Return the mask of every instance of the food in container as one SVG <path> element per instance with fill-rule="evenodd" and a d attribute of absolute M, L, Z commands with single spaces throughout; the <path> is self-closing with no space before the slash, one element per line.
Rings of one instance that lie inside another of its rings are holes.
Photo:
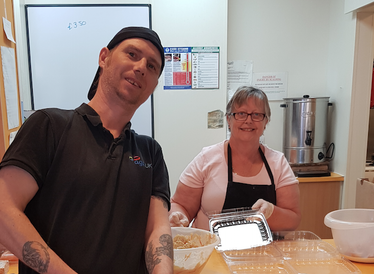
<path fill-rule="evenodd" d="M 215 246 L 219 244 L 220 240 L 218 236 L 205 230 L 193 228 L 185 227 L 171 227 L 172 232 L 173 242 L 175 241 L 177 246 L 174 249 L 174 274 L 183 274 L 192 273 L 197 274 L 201 272 L 208 260 Z M 194 247 L 198 245 L 202 245 L 198 247 Z"/>
<path fill-rule="evenodd" d="M 7 274 L 9 270 L 9 261 L 7 260 L 0 260 L 0 274 Z"/>
<path fill-rule="evenodd" d="M 176 249 L 184 249 L 201 247 L 206 246 L 215 242 L 217 237 L 213 234 L 209 233 L 204 234 L 204 235 L 193 233 L 192 233 L 188 235 L 184 235 L 178 234 L 173 237 L 173 248 Z"/>
<path fill-rule="evenodd" d="M 6 260 L 11 262 L 16 261 L 14 262 L 18 262 L 18 258 L 13 254 L 9 251 L 6 250 L 0 257 L 0 260 Z"/>

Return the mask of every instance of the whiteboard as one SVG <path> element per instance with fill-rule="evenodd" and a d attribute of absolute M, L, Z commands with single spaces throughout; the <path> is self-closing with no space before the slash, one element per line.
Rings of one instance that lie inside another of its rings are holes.
<path fill-rule="evenodd" d="M 124 27 L 131 26 L 141 26 L 150 28 L 151 16 L 150 5 L 146 4 L 130 5 L 111 5 L 25 5 L 26 15 L 28 50 L 32 105 L 34 110 L 53 107 L 65 109 L 74 109 L 84 102 L 88 103 L 87 94 L 98 67 L 98 59 L 100 50 L 105 47 L 117 32 Z M 132 127 L 137 133 L 153 137 L 153 100 L 152 95 L 136 112 L 131 121 Z"/>

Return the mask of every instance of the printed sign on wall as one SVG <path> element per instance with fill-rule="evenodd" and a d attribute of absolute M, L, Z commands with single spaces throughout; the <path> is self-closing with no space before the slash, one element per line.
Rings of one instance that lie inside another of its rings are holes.
<path fill-rule="evenodd" d="M 164 89 L 219 89 L 219 47 L 165 47 L 164 50 L 165 56 L 164 79 Z"/>

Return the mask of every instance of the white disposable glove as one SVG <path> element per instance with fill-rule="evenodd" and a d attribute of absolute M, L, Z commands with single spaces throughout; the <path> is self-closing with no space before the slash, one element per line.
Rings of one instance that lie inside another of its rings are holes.
<path fill-rule="evenodd" d="M 252 206 L 253 211 L 254 210 L 257 210 L 264 215 L 267 220 L 272 214 L 274 209 L 274 205 L 273 204 L 262 199 L 258 199 Z"/>
<path fill-rule="evenodd" d="M 186 227 L 189 225 L 189 221 L 187 217 L 181 212 L 174 212 L 169 215 L 169 222 L 171 227 Z"/>

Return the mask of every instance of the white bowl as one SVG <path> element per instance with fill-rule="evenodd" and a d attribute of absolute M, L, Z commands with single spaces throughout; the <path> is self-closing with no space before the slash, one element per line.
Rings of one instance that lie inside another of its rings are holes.
<path fill-rule="evenodd" d="M 324 221 L 325 225 L 331 228 L 334 241 L 338 251 L 346 258 L 352 261 L 374 263 L 374 209 L 341 209 L 328 213 L 325 217 Z"/>
<path fill-rule="evenodd" d="M 176 235 L 188 235 L 195 234 L 204 236 L 208 234 L 212 235 L 215 239 L 213 243 L 200 247 L 193 248 L 179 249 L 174 249 L 174 274 L 183 273 L 195 273 L 197 274 L 201 272 L 208 260 L 215 246 L 219 244 L 220 240 L 218 236 L 208 231 L 200 229 L 185 227 L 172 227 L 172 234 L 173 240 Z"/>

